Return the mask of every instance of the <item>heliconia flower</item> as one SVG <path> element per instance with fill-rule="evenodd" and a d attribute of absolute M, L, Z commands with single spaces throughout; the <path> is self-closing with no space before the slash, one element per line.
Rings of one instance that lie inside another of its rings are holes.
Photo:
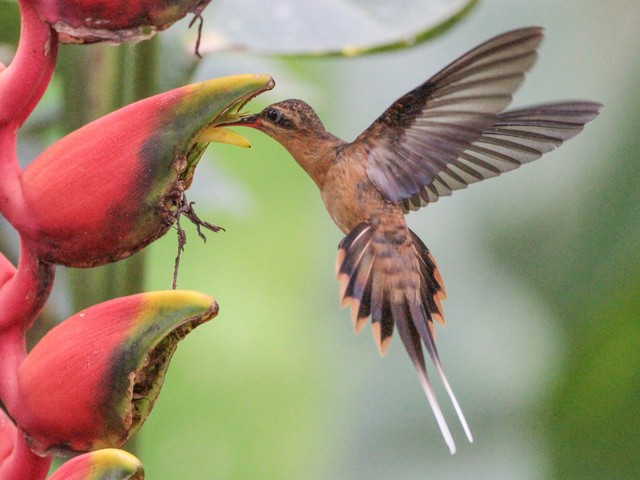
<path fill-rule="evenodd" d="M 37 0 L 33 2 L 42 19 L 50 24 L 59 34 L 61 41 L 65 43 L 90 43 L 104 41 L 119 43 L 130 40 L 139 40 L 150 37 L 157 31 L 164 30 L 189 13 L 198 16 L 211 0 L 46 0 Z"/>
<path fill-rule="evenodd" d="M 49 480 L 142 480 L 144 477 L 144 471 L 142 463 L 136 457 L 125 451 L 117 449 L 103 449 L 79 455 L 69 460 L 56 470 Z"/>
<path fill-rule="evenodd" d="M 18 372 L 18 398 L 12 403 L 10 413 L 33 451 L 40 455 L 65 455 L 105 448 L 118 448 L 137 432 L 149 414 L 159 394 L 169 362 L 179 341 L 194 328 L 217 314 L 217 303 L 206 295 L 196 292 L 171 290 L 141 294 L 115 299 L 89 308 L 71 317 L 51 330 L 40 340 L 22 363 Z"/>
<path fill-rule="evenodd" d="M 190 185 L 196 164 L 209 142 L 219 141 L 249 146 L 239 135 L 216 128 L 218 124 L 237 118 L 239 109 L 253 97 L 273 87 L 274 83 L 270 76 L 246 74 L 214 79 L 169 91 L 132 104 L 97 120 L 66 136 L 47 149 L 30 164 L 21 175 L 22 203 L 15 201 L 13 209 L 3 212 L 42 261 L 77 267 L 97 266 L 129 256 L 164 234 L 176 220 L 183 193 Z"/>

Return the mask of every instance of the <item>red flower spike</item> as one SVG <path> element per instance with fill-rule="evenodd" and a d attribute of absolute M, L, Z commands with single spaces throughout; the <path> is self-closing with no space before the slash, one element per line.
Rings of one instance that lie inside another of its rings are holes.
<path fill-rule="evenodd" d="M 203 132 L 208 132 L 216 125 L 237 118 L 239 109 L 253 97 L 273 87 L 273 80 L 267 75 L 237 75 L 186 86 L 137 102 L 93 122 L 63 138 L 45 151 L 22 173 L 21 180 L 23 202 L 5 212 L 6 217 L 31 245 L 32 249 L 42 261 L 76 267 L 87 267 L 109 263 L 133 254 L 165 233 L 176 220 L 183 193 L 190 185 L 195 166 L 212 137 L 197 138 Z"/>
<path fill-rule="evenodd" d="M 48 480 L 142 480 L 144 477 L 144 470 L 142 464 L 136 457 L 125 451 L 117 449 L 103 449 L 77 456 L 63 464 Z"/>
<path fill-rule="evenodd" d="M 156 31 L 164 30 L 189 13 L 198 16 L 211 0 L 42 0 L 34 2 L 43 20 L 49 23 L 58 33 L 62 43 L 92 43 L 104 41 L 116 43 L 132 40 L 140 40 L 151 37 Z"/>
<path fill-rule="evenodd" d="M 160 391 L 169 362 L 180 340 L 193 329 L 217 314 L 217 303 L 207 296 L 196 292 L 173 290 L 141 294 L 115 299 L 89 308 L 71 317 L 47 333 L 28 355 L 18 370 L 18 386 L 19 402 L 14 402 L 10 413 L 23 433 L 32 450 L 40 455 L 66 455 L 103 448 L 120 447 L 137 432 L 148 416 Z"/>

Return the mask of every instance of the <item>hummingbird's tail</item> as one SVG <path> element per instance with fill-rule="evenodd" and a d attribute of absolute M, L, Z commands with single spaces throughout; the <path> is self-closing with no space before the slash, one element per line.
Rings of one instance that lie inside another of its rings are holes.
<path fill-rule="evenodd" d="M 455 443 L 443 415 L 428 376 L 421 343 L 424 345 L 449 396 L 469 441 L 473 441 L 467 422 L 444 373 L 434 341 L 434 319 L 444 324 L 440 302 L 445 296 L 442 280 L 430 252 L 421 240 L 407 227 L 400 209 L 388 205 L 383 211 L 381 216 L 359 224 L 340 242 L 337 263 L 337 275 L 341 285 L 342 306 L 350 305 L 355 328 L 358 332 L 370 317 L 375 341 L 382 355 L 386 352 L 395 326 L 414 365 L 423 388 L 451 454 L 455 452 Z"/>

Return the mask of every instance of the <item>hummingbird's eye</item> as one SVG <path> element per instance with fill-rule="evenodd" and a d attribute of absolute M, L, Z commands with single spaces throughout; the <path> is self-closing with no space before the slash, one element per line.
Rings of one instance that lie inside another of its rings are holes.
<path fill-rule="evenodd" d="M 283 116 L 281 112 L 277 110 L 270 108 L 265 112 L 265 115 L 266 119 L 272 123 L 279 123 L 282 119 Z"/>

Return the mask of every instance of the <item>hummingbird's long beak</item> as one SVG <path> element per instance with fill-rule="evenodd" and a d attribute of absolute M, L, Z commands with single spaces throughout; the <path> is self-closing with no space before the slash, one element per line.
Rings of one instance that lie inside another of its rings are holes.
<path fill-rule="evenodd" d="M 248 140 L 239 134 L 224 127 L 233 126 L 242 126 L 255 127 L 258 123 L 258 114 L 242 116 L 231 122 L 227 122 L 206 128 L 198 137 L 198 141 L 203 142 L 212 142 L 225 143 L 245 148 L 249 148 L 251 146 Z"/>
<path fill-rule="evenodd" d="M 225 123 L 224 126 L 235 126 L 256 127 L 258 124 L 258 118 L 259 118 L 258 114 L 253 114 L 251 115 L 245 115 L 240 117 L 235 121 L 231 123 Z"/>

